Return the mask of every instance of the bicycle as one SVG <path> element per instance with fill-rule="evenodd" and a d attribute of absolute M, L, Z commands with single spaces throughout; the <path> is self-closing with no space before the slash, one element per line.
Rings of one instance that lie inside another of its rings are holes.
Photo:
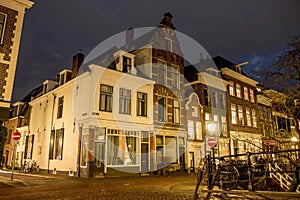
<path fill-rule="evenodd" d="M 225 158 L 219 158 L 219 164 L 215 165 L 217 164 L 211 159 L 209 155 L 208 156 L 203 159 L 205 160 L 200 161 L 200 168 L 197 175 L 197 183 L 195 193 L 196 195 L 197 193 L 201 183 L 207 173 L 208 179 L 208 190 L 212 190 L 214 185 L 216 185 L 221 189 L 227 191 L 234 189 L 237 187 L 239 179 L 239 173 L 236 167 L 232 166 L 230 162 L 231 161 L 227 161 L 223 159 Z"/>

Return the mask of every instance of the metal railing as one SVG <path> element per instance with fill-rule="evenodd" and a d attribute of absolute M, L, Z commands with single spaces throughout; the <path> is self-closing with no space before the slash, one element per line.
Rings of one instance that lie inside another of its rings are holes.
<path fill-rule="evenodd" d="M 294 175 L 299 177 L 297 177 L 298 181 L 298 185 L 299 184 L 300 174 L 299 165 L 297 165 L 297 162 L 292 162 L 293 165 L 295 165 L 296 170 L 284 170 L 279 167 L 276 163 L 268 163 L 267 170 L 268 171 L 261 171 L 257 172 L 253 170 L 253 166 L 251 160 L 251 156 L 261 155 L 266 154 L 264 155 L 272 154 L 277 155 L 277 156 L 284 153 L 291 153 L 291 152 L 295 153 L 300 152 L 300 149 L 294 149 L 292 150 L 271 151 L 269 152 L 264 151 L 262 152 L 249 152 L 242 154 L 231 155 L 225 156 L 221 156 L 221 158 L 228 158 L 230 159 L 240 157 L 247 157 L 247 163 L 248 185 L 248 190 L 250 191 L 254 191 L 253 178 L 256 173 L 265 173 L 279 184 L 282 189 L 286 191 L 289 190 L 292 184 L 293 178 L 289 175 L 286 173 L 291 173 L 296 174 Z M 208 186 L 211 184 L 208 179 Z M 299 189 L 299 185 L 298 187 L 297 192 L 300 192 Z"/>

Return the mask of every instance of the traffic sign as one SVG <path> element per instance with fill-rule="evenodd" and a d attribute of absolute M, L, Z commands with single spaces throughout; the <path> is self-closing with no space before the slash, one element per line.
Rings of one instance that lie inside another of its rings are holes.
<path fill-rule="evenodd" d="M 13 133 L 13 139 L 14 141 L 18 141 L 21 137 L 21 133 L 17 131 L 18 132 Z"/>
<path fill-rule="evenodd" d="M 217 144 L 217 138 L 213 137 L 209 137 L 208 139 L 207 137 L 207 142 L 208 146 L 213 147 L 215 147 Z"/>

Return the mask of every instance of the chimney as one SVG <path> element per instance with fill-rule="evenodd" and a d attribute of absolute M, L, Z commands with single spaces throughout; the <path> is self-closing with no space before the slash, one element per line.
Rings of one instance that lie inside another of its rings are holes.
<path fill-rule="evenodd" d="M 134 31 L 132 27 L 130 27 L 126 32 L 125 48 L 127 51 L 131 51 L 133 48 L 133 47 Z"/>
<path fill-rule="evenodd" d="M 84 60 L 84 55 L 81 51 L 80 49 L 79 52 L 75 55 L 73 56 L 72 71 L 72 79 L 76 77 L 79 69 Z"/>
<path fill-rule="evenodd" d="M 160 27 L 165 28 L 171 29 L 174 30 L 176 29 L 173 24 L 172 21 L 173 16 L 172 15 L 170 12 L 168 12 L 164 14 L 164 17 L 160 23 Z"/>

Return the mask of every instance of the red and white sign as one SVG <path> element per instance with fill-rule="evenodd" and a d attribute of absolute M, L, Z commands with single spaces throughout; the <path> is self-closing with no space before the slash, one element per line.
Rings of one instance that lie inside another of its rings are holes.
<path fill-rule="evenodd" d="M 18 132 L 13 133 L 13 139 L 14 141 L 18 141 L 21 137 L 21 133 L 17 131 Z"/>
<path fill-rule="evenodd" d="M 213 137 L 209 137 L 208 139 L 207 137 L 207 142 L 208 146 L 213 147 L 215 147 L 217 144 L 217 138 Z"/>

